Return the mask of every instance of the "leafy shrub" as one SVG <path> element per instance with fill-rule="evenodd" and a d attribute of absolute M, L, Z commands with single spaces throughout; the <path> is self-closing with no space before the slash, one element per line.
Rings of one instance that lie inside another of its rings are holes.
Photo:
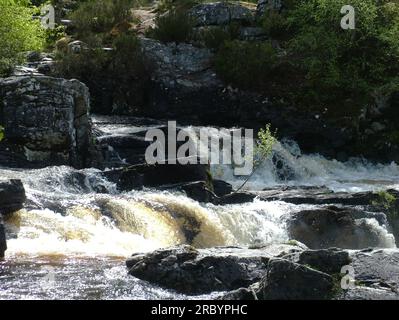
<path fill-rule="evenodd" d="M 131 112 L 131 108 L 138 108 L 143 105 L 151 75 L 151 67 L 142 52 L 138 38 L 130 29 L 133 18 L 130 13 L 131 8 L 141 3 L 137 0 L 87 0 L 78 7 L 70 16 L 74 23 L 74 37 L 84 42 L 83 50 L 78 54 L 68 51 L 67 46 L 69 39 L 65 38 L 57 42 L 58 58 L 55 72 L 57 76 L 68 78 L 75 78 L 85 83 L 90 89 L 93 111 L 98 112 L 111 112 L 118 108 L 118 113 Z"/>
<path fill-rule="evenodd" d="M 160 0 L 158 3 L 157 8 L 158 12 L 162 13 L 170 11 L 175 11 L 177 10 L 181 11 L 185 11 L 200 3 L 205 1 L 197 0 Z"/>
<path fill-rule="evenodd" d="M 66 30 L 65 26 L 57 26 L 53 29 L 49 29 L 51 28 L 45 30 L 45 46 L 50 49 L 53 49 L 57 41 L 66 36 L 65 30 Z"/>
<path fill-rule="evenodd" d="M 44 30 L 42 29 L 38 20 L 33 20 L 32 17 L 34 11 L 30 6 L 30 1 L 4 0 L 0 0 L 0 10 L 1 14 L 0 25 L 0 76 L 5 75 L 17 64 L 23 62 L 24 57 L 21 52 L 32 50 L 39 50 L 42 48 L 44 40 Z"/>
<path fill-rule="evenodd" d="M 198 40 L 202 42 L 205 46 L 205 47 L 216 50 L 220 48 L 227 41 L 238 39 L 240 35 L 240 24 L 233 22 L 228 25 L 224 27 L 214 26 L 208 27 L 201 31 L 197 36 Z"/>
<path fill-rule="evenodd" d="M 4 138 L 4 127 L 0 126 L 0 143 Z"/>
<path fill-rule="evenodd" d="M 143 105 L 143 100 L 150 81 L 151 71 L 150 65 L 143 55 L 137 38 L 134 34 L 126 33 L 114 38 L 112 45 L 112 51 L 105 51 L 98 40 L 96 45 L 96 38 L 89 39 L 91 46 L 78 54 L 67 52 L 60 54 L 56 69 L 56 75 L 68 78 L 75 78 L 85 83 L 90 88 L 94 111 L 101 112 L 105 110 L 109 111 L 110 107 L 117 107 L 126 112 L 133 105 L 136 107 Z"/>
<path fill-rule="evenodd" d="M 241 88 L 248 89 L 256 89 L 260 90 L 265 89 L 270 85 L 271 76 L 273 75 L 273 70 L 277 61 L 277 55 L 276 51 L 272 46 L 270 42 L 247 42 L 234 40 L 232 41 L 226 41 L 220 49 L 217 54 L 214 62 L 216 71 L 220 74 L 225 81 Z"/>
<path fill-rule="evenodd" d="M 280 40 L 276 64 L 281 67 L 274 68 L 272 76 L 278 84 L 273 87 L 280 90 L 270 90 L 270 86 L 265 86 L 269 95 L 288 97 L 296 104 L 306 108 L 319 111 L 326 110 L 330 117 L 352 116 L 356 119 L 362 108 L 375 102 L 378 97 L 388 96 L 399 89 L 399 16 L 399 5 L 397 1 L 382 0 L 377 2 L 373 0 L 354 0 L 350 3 L 356 10 L 356 30 L 343 30 L 339 24 L 343 16 L 340 12 L 342 6 L 348 3 L 344 0 L 299 0 L 289 2 L 289 6 L 280 13 L 268 11 L 262 19 L 262 25 L 271 38 Z M 219 60 L 219 71 L 223 77 L 238 85 L 242 85 L 246 88 L 265 88 L 264 81 L 270 73 L 270 69 L 265 64 L 266 58 L 262 59 L 252 51 L 239 46 L 235 49 L 230 43 L 230 51 L 222 48 L 220 56 L 225 58 L 225 62 Z M 259 70 L 253 77 L 249 77 L 248 69 L 254 71 Z M 247 59 L 239 50 L 244 49 Z M 244 70 L 244 75 L 239 72 L 239 68 Z M 248 61 L 248 67 L 244 65 L 243 61 Z M 285 93 L 279 89 L 286 87 Z M 235 66 L 237 59 L 239 67 Z"/>
<path fill-rule="evenodd" d="M 131 19 L 131 14 L 130 10 L 136 1 L 130 0 L 88 0 L 88 1 L 81 3 L 79 7 L 69 15 L 70 19 L 72 20 L 77 33 L 77 38 L 84 40 L 93 33 L 101 34 L 109 32 L 117 24 L 123 21 Z"/>
<path fill-rule="evenodd" d="M 159 16 L 156 19 L 156 25 L 154 29 L 149 30 L 147 35 L 160 41 L 165 42 L 174 42 L 178 43 L 188 41 L 191 37 L 194 24 L 192 20 L 185 11 L 178 10 L 174 10 Z"/>

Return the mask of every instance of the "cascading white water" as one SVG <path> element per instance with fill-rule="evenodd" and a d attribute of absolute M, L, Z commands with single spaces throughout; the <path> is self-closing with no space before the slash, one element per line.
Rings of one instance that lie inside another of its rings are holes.
<path fill-rule="evenodd" d="M 381 164 L 373 164 L 361 159 L 352 159 L 346 162 L 340 162 L 336 160 L 330 160 L 320 155 L 316 154 L 308 155 L 302 153 L 296 142 L 286 140 L 281 142 L 277 142 L 273 149 L 273 155 L 263 162 L 263 164 L 258 168 L 246 187 L 252 190 L 260 190 L 267 187 L 271 187 L 280 185 L 299 186 L 325 186 L 334 191 L 354 192 L 371 191 L 390 188 L 399 190 L 399 166 L 395 163 L 385 165 Z M 212 172 L 215 177 L 230 182 L 238 187 L 244 178 L 238 179 L 234 175 L 231 167 L 223 165 L 212 166 Z"/>
<path fill-rule="evenodd" d="M 0 293 L 0 297 L 14 298 L 24 296 L 14 290 L 25 290 L 26 286 L 38 289 L 34 292 L 30 291 L 28 298 L 53 298 L 57 291 L 42 290 L 36 281 L 42 277 L 42 265 L 55 267 L 66 294 L 77 289 L 76 297 L 92 297 L 86 290 L 95 286 L 95 295 L 106 298 L 183 298 L 127 277 L 123 264 L 124 258 L 135 252 L 147 252 L 159 248 L 188 243 L 200 248 L 224 245 L 235 245 L 248 246 L 289 241 L 285 220 L 292 212 L 317 208 L 309 205 L 295 205 L 277 201 L 266 202 L 258 199 L 248 203 L 222 206 L 198 203 L 181 193 L 151 190 L 135 191 L 120 194 L 114 184 L 108 181 L 95 169 L 77 170 L 64 166 L 35 170 L 14 170 L 0 167 L 0 177 L 8 179 L 22 179 L 28 196 L 27 207 L 7 219 L 8 248 L 5 269 L 0 265 L 0 271 L 11 274 L 30 265 L 33 272 L 23 280 L 10 276 L 10 284 Z M 326 186 L 332 190 L 353 192 L 391 188 L 399 189 L 399 166 L 394 163 L 387 165 L 375 165 L 359 160 L 352 160 L 345 163 L 334 160 L 328 160 L 319 155 L 303 155 L 295 142 L 283 141 L 275 144 L 273 157 L 265 161 L 246 186 L 250 189 L 260 189 L 273 186 L 290 185 Z M 211 165 L 214 177 L 228 181 L 237 186 L 241 184 L 243 178 L 236 178 L 230 165 Z M 381 243 L 388 247 L 395 246 L 393 236 L 374 219 L 365 219 L 365 223 L 369 225 L 381 239 Z M 92 279 L 85 277 L 82 268 L 92 275 Z M 75 283 L 68 280 L 68 276 L 77 279 Z M 131 132 L 122 127 L 120 133 Z"/>

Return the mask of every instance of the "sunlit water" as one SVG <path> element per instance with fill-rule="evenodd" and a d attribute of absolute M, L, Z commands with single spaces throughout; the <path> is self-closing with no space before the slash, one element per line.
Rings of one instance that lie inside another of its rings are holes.
<path fill-rule="evenodd" d="M 100 171 L 93 169 L 78 171 L 65 166 L 34 170 L 22 170 L 0 169 L 0 177 L 21 179 L 25 186 L 28 199 L 25 209 L 18 212 L 5 222 L 8 239 L 7 261 L 0 262 L 0 299 L 180 299 L 193 298 L 158 288 L 128 275 L 124 263 L 126 258 L 136 252 L 147 252 L 160 248 L 189 243 L 199 248 L 227 245 L 240 245 L 244 246 L 284 242 L 289 240 L 285 225 L 287 216 L 292 212 L 315 207 L 304 205 L 300 206 L 277 201 L 267 202 L 256 199 L 252 202 L 243 204 L 220 206 L 199 203 L 180 193 L 152 190 L 136 191 L 120 194 L 114 185 L 101 176 Z M 275 153 L 279 155 L 280 163 L 268 160 L 256 173 L 246 188 L 255 189 L 283 185 L 303 185 L 326 186 L 333 190 L 352 192 L 390 188 L 399 188 L 399 167 L 393 163 L 389 165 L 375 165 L 359 160 L 353 160 L 346 163 L 326 159 L 318 155 L 303 155 L 295 143 L 287 142 L 275 145 Z M 242 181 L 233 176 L 231 168 L 224 166 L 212 166 L 213 174 L 238 186 Z M 374 221 L 368 221 L 381 236 L 388 247 L 394 246 L 392 235 Z M 130 129 L 122 127 L 118 133 L 128 134 Z M 96 190 L 107 190 L 107 194 L 99 194 Z M 109 133 L 114 132 L 111 125 Z"/>

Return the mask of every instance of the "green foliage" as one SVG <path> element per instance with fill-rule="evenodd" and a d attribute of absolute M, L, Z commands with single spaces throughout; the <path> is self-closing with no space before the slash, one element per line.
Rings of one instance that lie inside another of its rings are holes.
<path fill-rule="evenodd" d="M 32 50 L 39 50 L 42 48 L 44 41 L 44 31 L 40 25 L 40 21 L 31 19 L 34 11 L 29 1 L 7 0 L 0 0 L 0 10 L 1 14 L 0 25 L 0 76 L 5 75 L 17 64 L 23 62 L 24 58 L 21 52 Z"/>
<path fill-rule="evenodd" d="M 356 30 L 343 30 L 340 25 L 343 16 L 340 12 L 342 6 L 348 4 L 346 0 L 298 0 L 288 2 L 282 12 L 267 11 L 261 21 L 263 28 L 271 39 L 279 40 L 278 50 L 271 54 L 266 51 L 262 54 L 261 45 L 241 44 L 237 42 L 231 42 L 222 47 L 216 64 L 219 74 L 227 81 L 239 87 L 261 91 L 275 98 L 288 97 L 291 102 L 304 108 L 319 111 L 327 109 L 327 114 L 332 117 L 351 116 L 355 118 L 360 114 L 360 110 L 367 105 L 375 103 L 376 98 L 390 95 L 399 89 L 399 2 L 395 0 L 354 0 L 349 3 L 355 8 L 356 18 Z"/>
<path fill-rule="evenodd" d="M 143 55 L 136 35 L 129 33 L 124 33 L 114 39 L 112 45 L 112 51 L 104 51 L 100 43 L 95 44 L 95 39 L 92 39 L 90 47 L 77 54 L 67 52 L 60 55 L 56 68 L 56 74 L 66 78 L 76 78 L 83 82 L 89 87 L 93 101 L 93 105 L 98 106 L 104 104 L 113 105 L 123 108 L 128 108 L 130 104 L 135 102 L 139 105 L 144 104 L 139 100 L 145 98 L 144 93 L 149 84 L 151 73 L 151 67 Z"/>
<path fill-rule="evenodd" d="M 214 62 L 216 70 L 226 82 L 231 83 L 241 88 L 248 89 L 264 89 L 272 83 L 272 78 L 275 74 L 273 71 L 278 61 L 277 51 L 272 46 L 270 42 L 247 42 L 236 40 L 224 42 L 217 54 Z"/>
<path fill-rule="evenodd" d="M 395 196 L 384 190 L 377 192 L 378 198 L 378 199 L 372 202 L 373 205 L 380 206 L 387 210 L 390 210 L 395 204 L 396 200 L 397 200 Z"/>
<path fill-rule="evenodd" d="M 225 43 L 225 42 L 234 40 L 238 38 L 240 34 L 240 24 L 233 22 L 225 27 L 213 26 L 206 28 L 200 32 L 197 36 L 198 40 L 204 44 L 206 48 L 217 50 L 221 48 Z"/>
<path fill-rule="evenodd" d="M 57 26 L 53 29 L 49 29 L 51 28 L 45 30 L 45 42 L 46 48 L 51 49 L 53 49 L 57 41 L 66 36 L 66 31 L 65 33 L 66 27 L 64 26 Z"/>
<path fill-rule="evenodd" d="M 398 40 L 388 37 L 393 43 L 389 44 L 386 35 L 395 30 L 399 26 L 394 19 L 384 25 L 381 20 L 383 16 L 383 6 L 377 6 L 374 0 L 355 0 L 350 3 L 355 8 L 356 16 L 356 30 L 343 30 L 340 26 L 341 15 L 340 8 L 347 3 L 343 0 L 312 0 L 310 1 L 299 1 L 297 6 L 287 16 L 287 22 L 291 31 L 293 31 L 292 37 L 285 43 L 288 54 L 303 74 L 303 85 L 298 88 L 297 96 L 302 105 L 311 105 L 317 108 L 328 108 L 330 113 L 340 115 L 346 114 L 357 115 L 363 106 L 373 102 L 374 97 L 386 94 L 398 87 L 399 82 L 396 75 L 399 70 L 399 64 L 397 47 Z"/>
<path fill-rule="evenodd" d="M 108 32 L 119 23 L 132 19 L 130 10 L 136 2 L 133 0 L 88 0 L 88 1 L 81 3 L 79 7 L 68 16 L 73 22 L 76 29 L 77 35 L 78 38 L 84 41 L 94 33 L 99 34 Z"/>
<path fill-rule="evenodd" d="M 57 76 L 68 78 L 75 78 L 83 82 L 89 87 L 94 110 L 106 111 L 110 106 L 120 108 L 127 112 L 127 108 L 137 105 L 143 105 L 146 90 L 149 85 L 151 73 L 150 65 L 142 53 L 138 38 L 130 29 L 134 18 L 131 14 L 131 9 L 144 1 L 132 0 L 86 0 L 69 16 L 74 23 L 74 37 L 84 42 L 83 50 L 78 54 L 67 51 L 66 40 L 58 45 L 58 59 L 55 72 Z"/>
<path fill-rule="evenodd" d="M 251 159 L 249 159 L 253 161 L 253 169 L 252 173 L 248 176 L 241 186 L 235 191 L 235 193 L 239 192 L 249 181 L 255 172 L 259 169 L 262 164 L 272 153 L 273 147 L 277 141 L 276 134 L 277 132 L 272 133 L 271 128 L 271 124 L 266 124 L 265 128 L 261 128 L 258 133 L 258 137 L 255 141 L 254 154 L 250 155 Z"/>
<path fill-rule="evenodd" d="M 4 138 L 4 127 L 0 126 L 0 143 Z"/>
<path fill-rule="evenodd" d="M 175 10 L 182 11 L 186 11 L 198 4 L 206 1 L 196 0 L 160 0 L 158 3 L 157 8 L 158 12 L 163 13 L 169 11 L 177 11 Z"/>
<path fill-rule="evenodd" d="M 156 27 L 148 31 L 148 36 L 156 39 L 163 42 L 174 42 L 178 43 L 188 41 L 191 37 L 194 24 L 192 20 L 185 11 L 181 10 L 173 10 L 157 17 L 155 23 L 156 21 Z"/>
<path fill-rule="evenodd" d="M 396 220 L 399 218 L 399 212 L 396 203 L 398 199 L 395 196 L 384 190 L 377 192 L 377 199 L 371 202 L 372 205 L 383 209 L 386 213 L 387 214 L 387 218 L 391 225 L 395 225 Z"/>
<path fill-rule="evenodd" d="M 265 128 L 261 128 L 258 133 L 258 138 L 256 141 L 255 149 L 255 153 L 256 157 L 255 164 L 256 167 L 263 163 L 264 160 L 268 158 L 271 154 L 273 149 L 273 147 L 277 141 L 276 136 L 275 138 L 276 132 L 272 133 L 270 128 L 270 124 L 266 124 Z"/>

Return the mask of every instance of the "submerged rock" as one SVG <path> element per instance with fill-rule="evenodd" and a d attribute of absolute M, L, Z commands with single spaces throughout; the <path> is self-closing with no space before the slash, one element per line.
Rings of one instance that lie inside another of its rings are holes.
<path fill-rule="evenodd" d="M 127 262 L 127 266 L 130 274 L 136 277 L 159 285 L 169 289 L 173 289 L 186 294 L 197 294 L 238 289 L 242 287 L 248 287 L 252 284 L 261 280 L 266 271 L 268 261 L 273 257 L 304 250 L 299 247 L 288 245 L 271 245 L 256 249 L 251 249 L 236 247 L 220 247 L 212 249 L 195 249 L 189 246 L 182 246 L 169 249 L 159 250 L 145 255 L 141 254 L 134 255 Z"/>
<path fill-rule="evenodd" d="M 89 109 L 89 92 L 87 86 L 76 80 L 68 80 L 42 76 L 23 76 L 0 79 L 0 97 L 2 113 L 0 121 L 5 128 L 5 140 L 0 147 L 0 160 L 6 154 L 18 153 L 27 163 L 37 164 L 38 166 L 67 164 L 76 167 L 83 167 L 88 164 L 91 129 L 88 113 Z M 10 160 L 10 165 L 14 164 Z"/>
<path fill-rule="evenodd" d="M 392 247 L 396 245 L 393 236 L 388 235 L 382 226 L 384 223 L 379 224 L 378 219 L 386 224 L 385 214 L 381 214 L 361 211 L 354 209 L 349 209 L 334 207 L 328 207 L 326 208 L 311 210 L 306 210 L 294 213 L 289 219 L 288 223 L 288 232 L 290 237 L 299 241 L 314 249 L 319 249 L 335 247 L 350 249 L 361 249 L 371 247 Z"/>

